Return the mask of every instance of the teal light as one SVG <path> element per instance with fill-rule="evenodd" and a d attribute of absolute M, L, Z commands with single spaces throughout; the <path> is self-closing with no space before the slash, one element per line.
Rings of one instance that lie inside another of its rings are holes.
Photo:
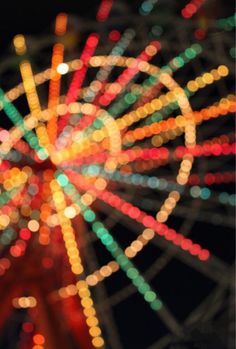
<path fill-rule="evenodd" d="M 229 196 L 229 204 L 232 206 L 236 206 L 236 195 L 234 194 L 233 194 Z"/>
<path fill-rule="evenodd" d="M 210 198 L 211 194 L 211 192 L 208 188 L 204 187 L 205 188 L 201 188 L 201 190 L 200 197 L 204 200 L 206 200 Z"/>
<path fill-rule="evenodd" d="M 194 198 L 198 198 L 200 196 L 201 192 L 201 190 L 199 186 L 192 186 L 194 187 L 190 188 L 190 195 Z"/>
<path fill-rule="evenodd" d="M 87 209 L 84 213 L 84 218 L 87 222 L 91 222 L 95 220 L 95 215 L 93 211 L 89 209 Z"/>
<path fill-rule="evenodd" d="M 151 29 L 151 33 L 154 35 L 152 36 L 159 37 L 161 36 L 163 32 L 163 28 L 162 27 L 158 25 L 154 25 Z"/>
<path fill-rule="evenodd" d="M 60 175 L 57 175 L 56 179 L 59 185 L 61 185 L 62 187 L 66 187 L 64 186 L 68 185 L 69 181 L 67 176 L 63 174 L 58 174 Z"/>
<path fill-rule="evenodd" d="M 145 1 L 141 6 L 139 11 L 141 15 L 145 15 L 149 14 L 152 10 L 153 9 L 153 5 L 148 2 L 150 1 Z"/>
<path fill-rule="evenodd" d="M 219 199 L 220 203 L 225 204 L 227 204 L 229 196 L 228 193 L 224 192 L 223 192 L 219 195 Z"/>
<path fill-rule="evenodd" d="M 192 59 L 196 57 L 196 53 L 192 48 L 188 48 L 185 50 L 185 54 L 187 58 Z"/>

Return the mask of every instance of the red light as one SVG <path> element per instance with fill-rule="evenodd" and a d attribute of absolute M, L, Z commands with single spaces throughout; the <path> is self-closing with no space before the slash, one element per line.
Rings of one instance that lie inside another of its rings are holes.
<path fill-rule="evenodd" d="M 201 29 L 196 29 L 194 33 L 195 38 L 198 40 L 202 40 L 204 39 L 206 34 L 205 30 Z"/>
<path fill-rule="evenodd" d="M 28 230 L 30 229 L 24 228 L 20 230 L 20 234 L 19 234 L 22 239 L 25 240 L 29 240 L 31 236 L 31 232 Z"/>
<path fill-rule="evenodd" d="M 204 249 L 202 250 L 201 250 L 198 256 L 198 257 L 201 261 L 205 261 L 209 259 L 210 255 L 209 251 Z"/>
<path fill-rule="evenodd" d="M 184 18 L 190 18 L 198 11 L 200 7 L 204 4 L 205 0 L 191 0 L 181 11 L 181 13 Z"/>
<path fill-rule="evenodd" d="M 49 257 L 44 257 L 42 260 L 42 264 L 45 269 L 49 269 L 53 267 L 53 259 Z"/>
<path fill-rule="evenodd" d="M 26 323 L 23 323 L 22 327 L 23 331 L 27 333 L 31 333 L 32 332 L 34 328 L 33 324 L 29 322 L 24 322 Z"/>
<path fill-rule="evenodd" d="M 194 256 L 199 254 L 201 250 L 201 249 L 200 245 L 196 244 L 193 244 L 190 248 L 190 253 Z"/>
<path fill-rule="evenodd" d="M 96 46 L 98 43 L 99 36 L 96 34 L 91 34 L 87 41 L 87 43 L 86 43 L 88 47 L 92 48 L 96 47 Z"/>
<path fill-rule="evenodd" d="M 10 249 L 10 254 L 14 257 L 20 257 L 22 253 L 22 248 L 21 250 L 20 246 L 12 246 Z"/>
<path fill-rule="evenodd" d="M 120 39 L 121 35 L 119 31 L 115 30 L 113 30 L 109 33 L 109 37 L 108 35 L 110 41 L 116 42 Z"/>
<path fill-rule="evenodd" d="M 113 0 L 102 0 L 99 8 L 97 14 L 97 21 L 104 22 L 108 17 L 110 13 L 111 7 L 112 9 Z"/>
<path fill-rule="evenodd" d="M 0 265 L 5 269 L 9 269 L 11 264 L 12 263 L 8 260 L 10 259 L 4 258 L 3 257 L 0 261 Z"/>
<path fill-rule="evenodd" d="M 192 241 L 189 239 L 184 239 L 181 243 L 181 248 L 184 250 L 189 250 L 192 244 Z"/>

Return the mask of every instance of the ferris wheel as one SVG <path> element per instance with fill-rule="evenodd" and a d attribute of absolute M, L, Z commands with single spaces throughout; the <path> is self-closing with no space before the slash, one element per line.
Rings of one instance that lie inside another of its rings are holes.
<path fill-rule="evenodd" d="M 9 123 L 2 121 L 0 133 L 1 177 L 0 212 L 1 244 L 0 271 L 2 280 L 0 290 L 4 305 L 0 322 L 3 335 L 2 346 L 39 349 L 64 348 L 158 349 L 165 348 L 189 348 L 197 345 L 224 348 L 227 339 L 227 348 L 233 348 L 233 236 L 235 197 L 233 184 L 235 180 L 233 157 L 235 153 L 235 137 L 232 119 L 236 104 L 233 88 L 235 51 L 232 30 L 235 25 L 235 15 L 231 14 L 223 18 L 212 18 L 205 6 L 196 21 L 183 17 L 177 6 L 149 0 L 141 2 L 137 14 L 123 1 L 112 6 L 112 1 L 104 0 L 98 10 L 96 20 L 85 20 L 78 26 L 76 17 L 61 13 L 56 17 L 55 35 L 25 38 L 21 33 L 14 38 L 15 56 L 8 57 L 0 65 L 5 92 L 0 89 L 0 101 L 2 120 L 8 117 Z M 223 323 L 228 326 L 224 333 L 219 331 Z M 9 338 L 8 329 L 16 335 Z M 170 29 L 170 23 L 175 23 L 175 30 Z M 19 71 L 22 79 L 19 83 Z"/>

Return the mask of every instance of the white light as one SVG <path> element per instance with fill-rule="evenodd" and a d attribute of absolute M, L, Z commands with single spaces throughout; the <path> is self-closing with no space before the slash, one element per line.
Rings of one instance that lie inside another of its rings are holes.
<path fill-rule="evenodd" d="M 66 74 L 69 70 L 69 68 L 68 64 L 64 63 L 62 63 L 58 65 L 57 68 L 57 72 L 62 75 Z"/>
<path fill-rule="evenodd" d="M 76 211 L 74 207 L 73 206 L 69 206 L 65 208 L 64 213 L 67 218 L 74 218 L 76 215 Z"/>

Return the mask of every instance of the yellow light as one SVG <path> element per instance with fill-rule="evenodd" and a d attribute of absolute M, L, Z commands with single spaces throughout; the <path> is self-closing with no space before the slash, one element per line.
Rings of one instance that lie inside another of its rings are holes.
<path fill-rule="evenodd" d="M 22 55 L 26 52 L 26 48 L 25 39 L 23 35 L 19 34 L 15 36 L 13 40 L 13 43 L 15 47 L 15 49 L 18 55 Z"/>
<path fill-rule="evenodd" d="M 104 341 L 101 337 L 97 337 L 93 339 L 92 342 L 94 346 L 98 348 L 103 346 L 104 345 Z"/>
<path fill-rule="evenodd" d="M 217 70 L 220 76 L 224 77 L 228 75 L 229 73 L 229 69 L 224 65 L 220 65 Z"/>

